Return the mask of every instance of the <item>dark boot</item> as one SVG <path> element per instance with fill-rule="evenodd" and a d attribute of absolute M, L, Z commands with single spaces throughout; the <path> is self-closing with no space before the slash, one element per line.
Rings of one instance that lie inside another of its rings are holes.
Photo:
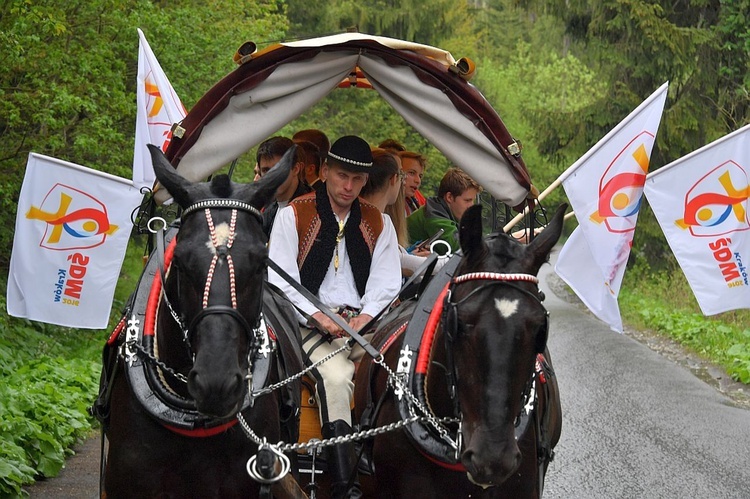
<path fill-rule="evenodd" d="M 357 457 L 353 441 L 333 446 L 326 447 L 328 470 L 332 483 L 332 499 L 362 498 L 362 494 L 357 477 Z M 322 435 L 324 439 L 346 436 L 352 433 L 352 428 L 342 419 L 331 422 L 322 425 Z"/>

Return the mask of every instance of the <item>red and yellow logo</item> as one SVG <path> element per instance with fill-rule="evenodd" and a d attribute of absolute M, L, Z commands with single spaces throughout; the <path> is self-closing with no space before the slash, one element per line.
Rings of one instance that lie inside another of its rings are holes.
<path fill-rule="evenodd" d="M 146 99 L 147 122 L 151 130 L 150 135 L 155 144 L 160 141 L 154 135 L 161 135 L 161 149 L 165 153 L 172 139 L 171 125 L 164 109 L 164 101 L 159 88 L 153 77 L 153 73 L 149 72 L 145 79 L 144 83 Z"/>
<path fill-rule="evenodd" d="M 110 223 L 105 205 L 95 198 L 88 194 L 75 188 L 58 183 L 47 193 L 40 206 L 32 206 L 26 214 L 26 218 L 46 222 L 46 230 L 39 246 L 47 249 L 63 251 L 77 249 L 93 248 L 104 243 L 108 235 L 113 234 L 119 227 Z"/>
<path fill-rule="evenodd" d="M 702 237 L 712 237 L 750 229 L 750 223 L 748 219 L 746 206 L 750 191 L 750 181 L 744 169 L 734 161 L 730 160 L 716 167 L 696 182 L 687 192 L 685 196 L 683 218 L 675 221 L 677 226 L 690 231 L 693 236 Z"/>
<path fill-rule="evenodd" d="M 590 215 L 590 220 L 598 224 L 604 224 L 609 232 L 616 233 L 634 232 L 637 214 L 640 208 L 646 176 L 649 165 L 649 151 L 653 145 L 654 135 L 644 130 L 627 144 L 616 156 L 605 171 L 600 180 L 599 191 L 598 209 Z"/>

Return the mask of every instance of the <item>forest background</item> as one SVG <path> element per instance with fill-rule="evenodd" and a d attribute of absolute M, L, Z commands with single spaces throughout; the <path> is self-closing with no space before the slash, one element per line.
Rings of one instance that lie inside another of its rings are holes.
<path fill-rule="evenodd" d="M 39 153 L 131 178 L 136 108 L 137 28 L 141 28 L 187 110 L 215 83 L 234 68 L 231 57 L 242 42 L 250 39 L 262 47 L 275 42 L 339 33 L 355 25 L 359 31 L 434 45 L 477 62 L 478 72 L 473 80 L 524 147 L 523 156 L 537 187 L 543 189 L 665 81 L 671 84 L 651 163 L 652 171 L 750 122 L 750 0 L 431 0 L 330 0 L 324 3 L 301 0 L 67 0 L 6 0 L 0 7 L 0 286 L 6 287 L 18 198 L 29 151 Z M 95 425 L 85 411 L 97 393 L 100 349 L 108 331 L 79 331 L 11 318 L 2 313 L 0 325 L 0 497 L 24 494 L 22 486 L 37 478 L 57 474 L 71 445 Z M 703 317 L 647 204 L 642 205 L 630 263 L 619 301 L 628 327 L 646 327 L 674 338 L 701 355 L 722 365 L 736 379 L 750 384 L 750 334 L 747 310 Z M 427 156 L 430 164 L 422 191 L 431 195 L 448 164 L 439 152 L 400 118 L 374 91 L 338 90 L 278 133 L 290 136 L 297 128 L 323 128 L 332 138 L 355 132 L 374 144 L 392 137 Z M 143 250 L 142 238 L 133 237 L 112 312 L 115 317 L 133 287 Z M 237 178 L 252 179 L 253 152 L 239 159 Z M 544 204 L 553 207 L 566 196 L 559 188 Z"/>

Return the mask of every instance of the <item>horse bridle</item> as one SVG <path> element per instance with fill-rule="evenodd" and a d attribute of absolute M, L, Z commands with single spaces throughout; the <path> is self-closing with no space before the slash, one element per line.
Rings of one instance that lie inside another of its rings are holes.
<path fill-rule="evenodd" d="M 549 325 L 549 313 L 543 304 L 544 295 L 539 289 L 536 294 L 513 283 L 518 282 L 529 282 L 538 285 L 538 278 L 532 274 L 517 273 L 473 272 L 461 275 L 453 278 L 444 299 L 442 317 L 443 332 L 445 339 L 445 346 L 447 367 L 445 366 L 449 394 L 453 404 L 455 416 L 460 419 L 461 415 L 460 406 L 458 397 L 457 380 L 453 355 L 453 345 L 459 332 L 458 315 L 458 306 L 469 300 L 473 296 L 486 289 L 495 285 L 501 285 L 509 286 L 533 298 L 542 308 L 544 315 L 543 333 L 545 337 L 545 344 Z M 474 289 L 457 302 L 452 302 L 451 297 L 457 285 L 474 281 L 491 281 Z M 522 411 L 530 394 L 531 388 L 531 382 L 529 382 L 524 390 L 522 401 Z M 517 422 L 520 418 L 520 414 L 516 418 Z"/>
<path fill-rule="evenodd" d="M 233 261 L 230 253 L 236 234 L 236 222 L 238 210 L 250 213 L 262 224 L 262 214 L 253 206 L 240 200 L 219 198 L 199 201 L 191 205 L 184 210 L 181 216 L 182 220 L 195 213 L 202 211 L 205 215 L 214 251 L 213 257 L 209 267 L 203 294 L 201 310 L 194 317 L 186 329 L 184 323 L 175 312 L 166 294 L 166 289 L 164 285 L 164 298 L 173 317 L 182 330 L 184 339 L 190 350 L 190 332 L 194 331 L 200 321 L 210 315 L 228 315 L 238 322 L 252 342 L 254 335 L 254 331 L 258 329 L 261 318 L 259 313 L 255 326 L 251 326 L 237 308 L 236 280 Z M 229 274 L 231 305 L 208 305 L 210 293 L 216 266 L 220 258 L 226 261 Z M 219 244 L 210 209 L 231 209 L 231 216 L 228 236 L 225 244 Z"/>

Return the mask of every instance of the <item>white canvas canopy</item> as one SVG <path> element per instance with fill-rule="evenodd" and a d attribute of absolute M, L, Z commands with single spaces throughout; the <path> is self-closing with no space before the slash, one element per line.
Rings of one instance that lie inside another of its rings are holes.
<path fill-rule="evenodd" d="M 436 48 L 389 38 L 353 33 L 275 45 L 255 54 L 236 55 L 242 64 L 208 91 L 175 130 L 175 136 L 166 154 L 181 175 L 192 181 L 203 179 L 261 142 L 295 119 L 344 82 L 372 87 L 411 125 L 457 166 L 464 170 L 496 198 L 511 206 L 517 206 L 524 202 L 531 189 L 531 181 L 516 144 L 499 117 L 479 91 L 461 76 L 459 66 L 451 54 Z M 169 196 L 157 192 L 157 199 L 163 201 Z"/>

